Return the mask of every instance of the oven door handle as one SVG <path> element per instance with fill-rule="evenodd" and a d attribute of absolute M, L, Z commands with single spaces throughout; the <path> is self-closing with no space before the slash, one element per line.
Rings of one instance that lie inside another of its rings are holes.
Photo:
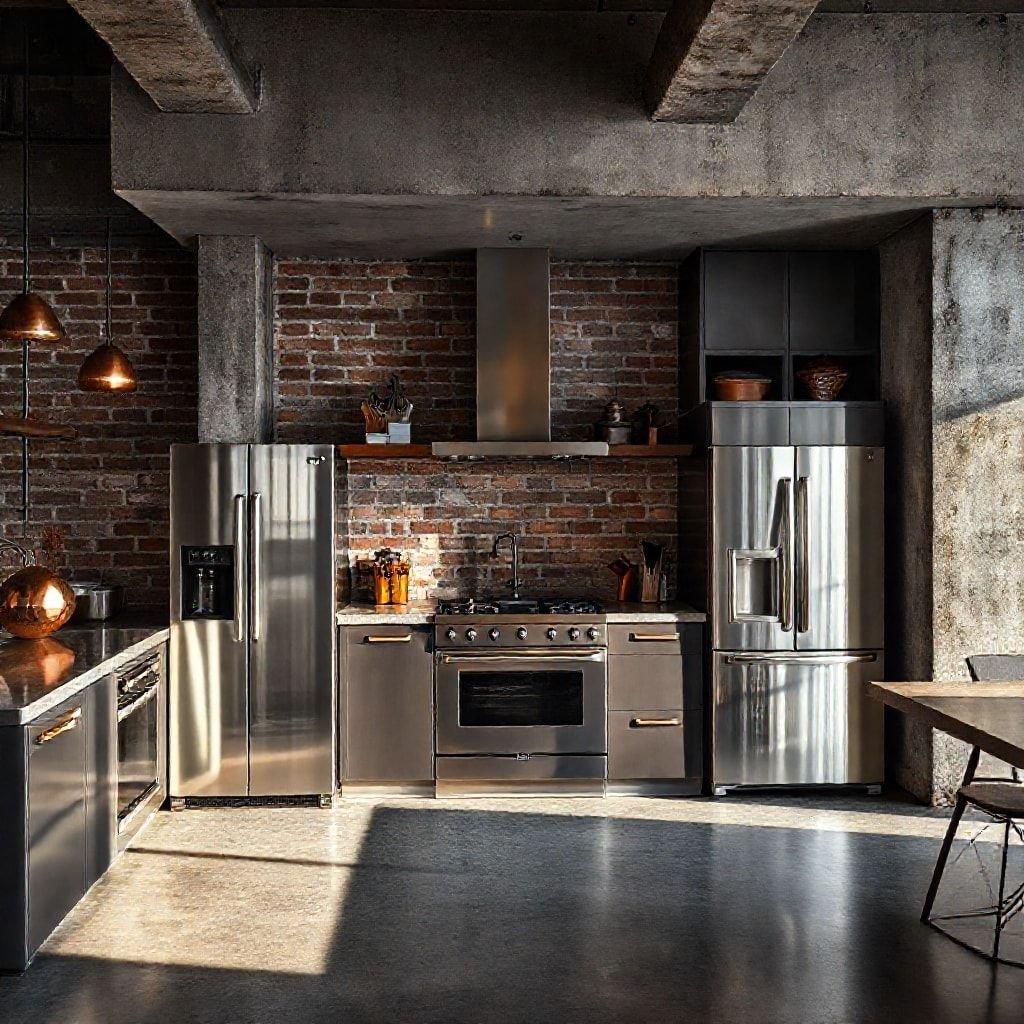
<path fill-rule="evenodd" d="M 140 708 L 146 703 L 154 698 L 158 692 L 157 683 L 159 681 L 154 681 L 154 683 L 142 692 L 137 699 L 130 704 L 118 709 L 117 714 L 117 722 L 120 723 Z"/>
<path fill-rule="evenodd" d="M 449 664 L 476 661 L 535 662 L 539 660 L 605 661 L 606 653 L 604 649 L 583 648 L 577 649 L 555 650 L 547 648 L 524 648 L 507 651 L 483 651 L 453 654 L 445 653 L 441 655 L 442 664 Z"/>

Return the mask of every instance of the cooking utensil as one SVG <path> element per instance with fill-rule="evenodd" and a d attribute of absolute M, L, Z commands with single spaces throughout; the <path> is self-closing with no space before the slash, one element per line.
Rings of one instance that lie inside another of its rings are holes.
<path fill-rule="evenodd" d="M 660 582 L 662 562 L 665 550 L 665 546 L 659 542 L 645 540 L 641 542 L 643 561 L 641 569 L 639 600 L 643 603 L 658 603 L 660 596 Z"/>
<path fill-rule="evenodd" d="M 632 598 L 637 574 L 637 565 L 628 561 L 622 556 L 612 561 L 608 567 L 618 578 L 616 599 L 621 602 L 627 602 Z"/>
<path fill-rule="evenodd" d="M 86 621 L 105 621 L 111 619 L 122 610 L 126 602 L 125 588 L 121 585 L 82 581 L 70 583 L 76 598 L 76 606 L 70 622 Z"/>
<path fill-rule="evenodd" d="M 715 398 L 722 401 L 761 401 L 766 395 L 771 385 L 771 379 L 760 374 L 748 371 L 734 371 L 719 373 L 713 379 Z"/>

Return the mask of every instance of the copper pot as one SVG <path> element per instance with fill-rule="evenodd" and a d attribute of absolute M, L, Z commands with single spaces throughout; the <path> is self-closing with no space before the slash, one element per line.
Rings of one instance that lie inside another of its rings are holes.
<path fill-rule="evenodd" d="M 25 639 L 40 639 L 60 629 L 72 615 L 75 605 L 75 596 L 69 585 L 55 573 L 46 567 L 29 564 L 32 556 L 25 548 L 14 542 L 5 540 L 0 542 L 0 550 L 14 550 L 21 555 L 24 565 L 6 577 L 0 585 L 0 626 L 15 636 Z"/>
<path fill-rule="evenodd" d="M 713 380 L 715 399 L 722 401 L 758 401 L 763 400 L 770 388 L 771 382 L 770 378 L 757 374 L 744 371 L 717 374 Z"/>

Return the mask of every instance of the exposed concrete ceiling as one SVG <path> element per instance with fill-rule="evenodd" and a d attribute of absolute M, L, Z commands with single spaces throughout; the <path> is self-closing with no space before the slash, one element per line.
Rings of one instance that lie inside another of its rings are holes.
<path fill-rule="evenodd" d="M 550 248 L 558 256 L 581 258 L 680 258 L 697 246 L 832 249 L 867 248 L 878 242 L 931 207 L 931 202 L 887 199 L 655 198 L 606 198 L 441 196 L 307 196 L 145 191 L 120 194 L 185 245 L 194 243 L 197 224 L 208 234 L 256 233 L 279 256 L 434 257 L 464 254 L 481 247 L 518 245 Z"/>
<path fill-rule="evenodd" d="M 812 15 L 817 0 L 678 0 L 664 18 L 647 71 L 643 97 L 654 121 L 681 123 L 732 123 Z"/>
<path fill-rule="evenodd" d="M 234 52 L 216 12 L 208 0 L 69 0 L 70 4 L 109 45 L 115 56 L 162 111 L 243 114 L 253 113 L 257 103 L 252 76 Z"/>

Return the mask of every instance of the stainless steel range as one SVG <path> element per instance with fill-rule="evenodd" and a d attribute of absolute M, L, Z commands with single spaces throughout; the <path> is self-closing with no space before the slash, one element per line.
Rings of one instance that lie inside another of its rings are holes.
<path fill-rule="evenodd" d="M 607 763 L 607 637 L 601 607 L 592 601 L 532 601 L 516 599 L 490 602 L 441 602 L 435 621 L 437 790 L 439 794 L 518 793 L 603 794 Z"/>

